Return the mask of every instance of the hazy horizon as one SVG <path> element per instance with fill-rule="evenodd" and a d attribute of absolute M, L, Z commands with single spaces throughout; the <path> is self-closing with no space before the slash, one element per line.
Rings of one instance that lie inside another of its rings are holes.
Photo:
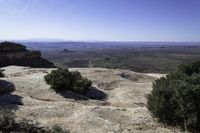
<path fill-rule="evenodd" d="M 40 0 L 0 0 L 0 16 L 2 19 L 0 22 L 0 40 L 28 40 L 32 38 L 47 39 L 55 39 L 69 41 L 98 41 L 107 42 L 111 41 L 118 42 L 200 42 L 200 12 L 199 8 L 200 4 L 199 0 L 144 0 L 75 0 L 50 0 L 46 1 Z"/>
<path fill-rule="evenodd" d="M 69 40 L 65 39 L 53 38 L 31 38 L 29 39 L 0 39 L 0 42 L 8 41 L 9 42 L 15 41 L 20 42 L 38 42 L 42 43 L 42 42 L 46 43 L 44 42 L 54 43 L 58 43 L 62 42 L 60 43 L 71 42 L 81 42 L 96 43 L 94 42 L 101 43 L 110 43 L 108 42 L 113 43 L 200 43 L 200 41 L 120 41 L 110 40 L 106 41 L 102 40 Z"/>

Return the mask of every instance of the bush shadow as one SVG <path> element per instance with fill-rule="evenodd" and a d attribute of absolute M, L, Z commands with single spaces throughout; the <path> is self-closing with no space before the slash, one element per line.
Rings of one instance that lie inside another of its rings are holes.
<path fill-rule="evenodd" d="M 100 90 L 95 87 L 91 87 L 85 91 L 84 95 L 88 97 L 89 99 L 102 100 L 106 100 L 107 98 L 107 94 L 104 92 Z"/>
<path fill-rule="evenodd" d="M 22 101 L 22 97 L 11 93 L 14 91 L 15 91 L 15 87 L 14 84 L 8 81 L 2 80 L 0 80 L 0 110 L 10 110 L 15 111 L 19 109 L 18 107 L 19 105 L 23 105 Z"/>
<path fill-rule="evenodd" d="M 57 93 L 64 97 L 64 98 L 68 98 L 73 99 L 77 101 L 79 101 L 84 100 L 84 101 L 92 99 L 95 100 L 102 100 L 100 101 L 106 100 L 107 96 L 108 95 L 104 92 L 100 90 L 95 87 L 91 87 L 87 89 L 83 94 L 79 94 L 75 92 L 69 91 L 55 92 Z"/>

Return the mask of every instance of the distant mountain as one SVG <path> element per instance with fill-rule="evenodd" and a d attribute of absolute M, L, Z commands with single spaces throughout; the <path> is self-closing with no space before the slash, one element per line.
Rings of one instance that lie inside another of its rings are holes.
<path fill-rule="evenodd" d="M 67 40 L 61 39 L 47 38 L 34 38 L 30 39 L 24 41 L 31 42 L 64 42 Z"/>

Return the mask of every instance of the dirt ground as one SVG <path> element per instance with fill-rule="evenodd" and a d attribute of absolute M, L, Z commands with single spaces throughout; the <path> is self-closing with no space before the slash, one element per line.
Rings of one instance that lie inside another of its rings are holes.
<path fill-rule="evenodd" d="M 69 129 L 71 133 L 163 133 L 180 132 L 177 128 L 167 127 L 155 121 L 150 114 L 146 107 L 146 95 L 152 90 L 152 82 L 161 76 L 165 76 L 160 74 L 145 74 L 132 72 L 132 71 L 116 69 L 92 68 L 71 68 L 70 71 L 80 71 L 83 76 L 93 81 L 93 88 L 88 96 L 95 95 L 94 97 L 85 97 L 68 92 L 67 94 L 63 95 L 56 94 L 44 81 L 44 76 L 53 69 L 46 69 L 40 68 L 40 69 L 24 67 L 10 66 L 3 68 L 5 71 L 6 77 L 1 79 L 12 82 L 15 86 L 16 90 L 12 95 L 6 96 L 7 95 L 0 96 L 0 98 L 8 100 L 12 99 L 12 105 L 20 102 L 21 104 L 15 108 L 17 117 L 35 120 L 47 126 L 52 126 L 57 124 L 66 129 Z M 15 102 L 13 102 L 14 98 Z"/>

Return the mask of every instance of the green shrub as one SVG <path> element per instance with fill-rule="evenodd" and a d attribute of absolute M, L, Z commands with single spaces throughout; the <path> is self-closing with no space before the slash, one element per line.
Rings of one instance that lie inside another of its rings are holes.
<path fill-rule="evenodd" d="M 3 72 L 5 70 L 1 70 L 0 68 L 0 77 L 4 77 L 5 76 Z"/>
<path fill-rule="evenodd" d="M 192 75 L 194 73 L 199 73 L 200 71 L 200 61 L 195 61 L 197 62 L 194 62 L 190 64 L 184 64 L 179 66 L 178 68 L 178 72 L 184 73 L 188 75 Z"/>
<path fill-rule="evenodd" d="M 186 129 L 187 130 L 188 129 L 193 131 L 194 130 L 200 130 L 200 70 L 199 72 L 200 66 L 200 62 L 196 62 L 191 64 L 185 65 L 181 65 L 176 72 L 169 74 L 165 77 L 163 77 L 157 80 L 153 83 L 153 89 L 147 98 L 147 106 L 148 108 L 151 112 L 154 117 L 158 118 L 161 122 L 179 125 Z"/>
<path fill-rule="evenodd" d="M 19 132 L 36 133 L 44 133 L 48 131 L 43 127 L 38 124 L 39 123 L 34 123 L 33 121 L 25 120 L 21 120 L 17 122 L 15 120 L 15 116 L 11 113 L 8 111 L 4 112 L 6 111 L 1 111 L 0 114 L 1 114 L 0 119 L 0 131 L 3 132 L 7 133 L 10 132 Z"/>
<path fill-rule="evenodd" d="M 69 131 L 63 129 L 58 125 L 54 125 L 52 129 L 52 133 L 69 133 Z"/>
<path fill-rule="evenodd" d="M 84 93 L 87 88 L 91 87 L 92 83 L 91 81 L 85 78 L 83 78 L 79 72 L 69 72 L 69 70 L 68 69 L 64 69 L 58 68 L 60 69 L 54 70 L 49 74 L 48 74 L 44 77 L 48 85 L 49 84 L 50 84 L 52 89 L 53 89 L 57 92 L 60 92 L 68 90 L 79 93 Z"/>
<path fill-rule="evenodd" d="M 15 115 L 12 112 L 8 111 L 0 111 L 0 132 L 5 133 L 15 132 L 24 133 L 69 133 L 69 132 L 65 130 L 58 126 L 55 126 L 51 129 L 42 126 L 38 123 L 31 120 L 24 120 L 26 119 L 16 121 L 15 119 Z"/>

